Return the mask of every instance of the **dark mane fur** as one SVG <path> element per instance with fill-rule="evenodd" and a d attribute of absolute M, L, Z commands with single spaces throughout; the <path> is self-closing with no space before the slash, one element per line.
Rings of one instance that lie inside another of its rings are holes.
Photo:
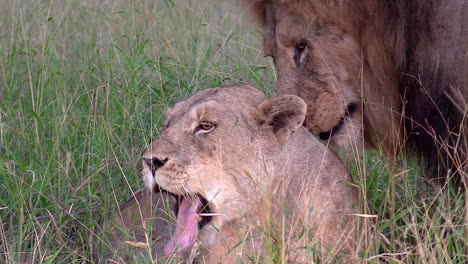
<path fill-rule="evenodd" d="M 444 36 L 441 31 L 450 32 L 449 34 L 457 34 L 450 28 L 442 28 L 445 22 L 449 25 L 449 21 L 443 21 L 447 16 L 438 12 L 443 8 L 441 1 L 405 1 L 401 0 L 395 1 L 384 1 L 385 22 L 399 26 L 393 26 L 397 30 L 386 34 L 401 34 L 401 28 L 405 29 L 403 33 L 404 45 L 400 51 L 394 51 L 397 57 L 404 53 L 404 58 L 395 58 L 400 90 L 400 95 L 404 103 L 403 108 L 405 119 L 406 143 L 407 150 L 414 152 L 420 157 L 423 165 L 429 169 L 428 173 L 444 183 L 447 176 L 457 175 L 453 179 L 458 185 L 466 169 L 466 136 L 463 128 L 466 111 L 462 112 L 450 98 L 452 87 L 457 87 L 463 95 L 461 109 L 466 109 L 467 90 L 463 81 L 450 73 L 451 69 L 443 66 L 464 66 L 461 58 L 456 58 L 458 52 L 460 56 L 467 47 L 453 46 L 445 58 L 437 58 L 443 62 L 437 62 L 432 59 L 431 48 L 436 50 L 443 48 L 439 37 L 454 38 L 454 44 L 458 43 L 455 38 L 464 38 L 460 36 Z M 421 47 L 427 47 L 427 52 L 422 53 L 428 57 L 421 57 Z M 392 30 L 392 27 L 388 25 L 383 30 Z M 437 21 L 437 17 L 443 17 L 442 21 Z"/>

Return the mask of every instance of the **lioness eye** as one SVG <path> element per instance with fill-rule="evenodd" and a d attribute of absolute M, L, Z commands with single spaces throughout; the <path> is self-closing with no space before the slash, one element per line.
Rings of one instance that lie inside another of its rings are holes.
<path fill-rule="evenodd" d="M 207 121 L 203 121 L 196 127 L 194 132 L 195 134 L 199 132 L 206 133 L 212 130 L 215 126 L 216 125 L 212 122 Z"/>
<path fill-rule="evenodd" d="M 299 66 L 299 65 L 302 55 L 306 48 L 306 44 L 305 41 L 301 41 L 297 43 L 296 44 L 294 50 L 294 60 L 297 66 Z"/>

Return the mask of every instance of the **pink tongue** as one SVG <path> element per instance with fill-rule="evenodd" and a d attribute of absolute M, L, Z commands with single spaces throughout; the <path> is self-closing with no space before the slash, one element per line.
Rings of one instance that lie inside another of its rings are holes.
<path fill-rule="evenodd" d="M 177 217 L 177 223 L 175 232 L 172 238 L 166 245 L 164 249 L 165 254 L 169 255 L 175 252 L 180 249 L 192 246 L 196 238 L 198 233 L 198 229 L 197 212 L 200 210 L 201 206 L 200 202 L 196 199 L 190 200 L 192 199 L 185 198 L 181 202 Z"/>

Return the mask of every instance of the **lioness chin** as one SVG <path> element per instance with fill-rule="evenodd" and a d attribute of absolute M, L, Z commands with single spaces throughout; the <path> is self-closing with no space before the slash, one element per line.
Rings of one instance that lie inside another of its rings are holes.
<path fill-rule="evenodd" d="M 348 261 L 354 253 L 355 239 L 355 222 L 352 214 L 356 213 L 357 193 L 348 183 L 351 179 L 341 161 L 302 126 L 306 113 L 307 106 L 300 97 L 289 95 L 269 99 L 256 88 L 246 84 L 204 90 L 177 104 L 166 113 L 165 124 L 160 137 L 153 142 L 144 153 L 142 175 L 147 188 L 157 193 L 169 193 L 178 202 L 174 211 L 175 229 L 164 248 L 164 255 L 187 255 L 198 247 L 198 261 L 209 263 L 234 263 L 239 260 L 246 260 L 253 256 L 265 261 L 268 250 L 267 244 L 272 243 L 284 249 L 286 253 L 281 261 L 310 263 L 320 256 L 342 256 Z"/>

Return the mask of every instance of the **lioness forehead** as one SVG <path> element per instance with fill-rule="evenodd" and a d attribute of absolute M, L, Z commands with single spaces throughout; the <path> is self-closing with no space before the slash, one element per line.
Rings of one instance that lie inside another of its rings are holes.
<path fill-rule="evenodd" d="M 236 85 L 223 86 L 214 88 L 208 88 L 200 91 L 188 98 L 175 104 L 173 107 L 166 112 L 166 126 L 170 123 L 172 119 L 178 119 L 195 106 L 211 101 L 217 102 L 218 104 L 226 107 L 242 109 L 249 107 L 256 107 L 267 98 L 261 90 L 249 84 L 238 84 Z"/>

